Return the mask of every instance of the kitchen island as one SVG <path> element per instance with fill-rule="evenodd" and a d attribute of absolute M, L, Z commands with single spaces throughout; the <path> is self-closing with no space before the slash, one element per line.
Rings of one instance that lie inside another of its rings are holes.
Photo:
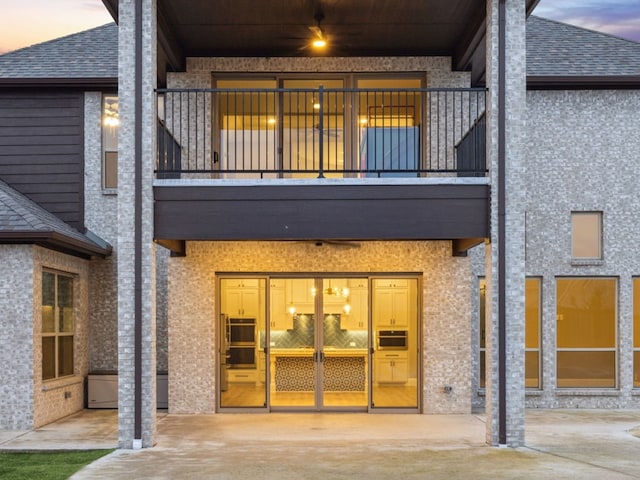
<path fill-rule="evenodd" d="M 270 353 L 270 360 L 271 386 L 273 391 L 281 392 L 288 391 L 313 391 L 315 387 L 314 372 L 315 366 L 314 355 L 316 351 L 312 348 L 271 348 Z M 367 387 L 367 348 L 326 348 L 322 351 L 324 355 L 324 360 L 322 364 L 323 382 L 323 391 L 365 391 Z"/>

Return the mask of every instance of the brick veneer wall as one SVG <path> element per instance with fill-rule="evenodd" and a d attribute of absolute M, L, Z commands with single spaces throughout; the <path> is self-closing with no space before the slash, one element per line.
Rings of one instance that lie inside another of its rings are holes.
<path fill-rule="evenodd" d="M 423 280 L 421 296 L 423 328 L 423 399 L 425 413 L 469 413 L 471 408 L 471 335 L 469 322 L 471 285 L 468 279 L 471 273 L 469 259 L 451 257 L 451 242 L 361 242 L 360 247 L 346 250 L 337 246 L 325 245 L 318 247 L 312 243 L 250 242 L 193 242 L 188 244 L 187 257 L 169 258 L 169 413 L 212 413 L 215 408 L 215 384 L 217 361 L 214 351 L 219 334 L 217 330 L 216 271 L 253 272 L 422 272 Z M 444 393 L 443 385 L 453 386 L 453 393 Z"/>
<path fill-rule="evenodd" d="M 33 247 L 28 245 L 0 245 L 0 263 L 2 270 L 0 277 L 0 308 L 2 312 L 2 327 L 0 331 L 0 362 L 2 366 L 0 373 L 0 429 L 13 429 L 20 430 L 33 428 L 34 416 L 33 407 L 34 377 L 33 350 L 33 312 L 34 308 Z"/>
<path fill-rule="evenodd" d="M 88 373 L 89 357 L 88 287 L 89 265 L 88 261 L 35 246 L 33 252 L 33 304 L 32 308 L 33 324 L 33 352 L 34 418 L 32 428 L 36 428 L 81 410 L 84 405 L 84 382 Z M 42 354 L 40 333 L 42 329 L 41 305 L 42 301 L 42 271 L 46 268 L 74 275 L 74 311 L 75 315 L 74 356 L 75 376 L 42 382 Z"/>

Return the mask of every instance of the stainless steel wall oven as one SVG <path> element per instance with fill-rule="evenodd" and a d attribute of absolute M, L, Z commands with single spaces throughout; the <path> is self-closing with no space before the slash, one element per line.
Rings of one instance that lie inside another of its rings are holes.
<path fill-rule="evenodd" d="M 227 318 L 226 325 L 226 335 L 228 354 L 228 359 L 227 363 L 229 368 L 244 368 L 251 369 L 256 367 L 256 351 L 257 343 L 256 322 L 256 318 Z"/>
<path fill-rule="evenodd" d="M 377 345 L 379 350 L 404 350 L 408 349 L 408 332 L 405 330 L 379 330 L 377 333 Z"/>

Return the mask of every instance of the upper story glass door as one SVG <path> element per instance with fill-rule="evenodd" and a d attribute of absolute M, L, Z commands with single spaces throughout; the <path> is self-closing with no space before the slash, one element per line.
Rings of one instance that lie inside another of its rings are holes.
<path fill-rule="evenodd" d="M 345 82 L 341 79 L 286 79 L 282 81 L 282 86 L 285 90 L 282 96 L 282 168 L 289 173 L 284 175 L 293 178 L 316 178 L 321 171 L 324 177 L 342 177 L 345 159 L 345 91 L 331 91 L 331 89 L 343 89 Z"/>

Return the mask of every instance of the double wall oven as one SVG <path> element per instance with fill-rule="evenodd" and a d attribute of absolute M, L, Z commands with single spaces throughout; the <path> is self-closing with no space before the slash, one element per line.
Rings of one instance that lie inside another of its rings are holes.
<path fill-rule="evenodd" d="M 226 347 L 225 351 L 228 368 L 245 369 L 252 369 L 256 368 L 256 351 L 257 343 L 256 318 L 236 318 L 225 316 L 224 319 Z"/>

